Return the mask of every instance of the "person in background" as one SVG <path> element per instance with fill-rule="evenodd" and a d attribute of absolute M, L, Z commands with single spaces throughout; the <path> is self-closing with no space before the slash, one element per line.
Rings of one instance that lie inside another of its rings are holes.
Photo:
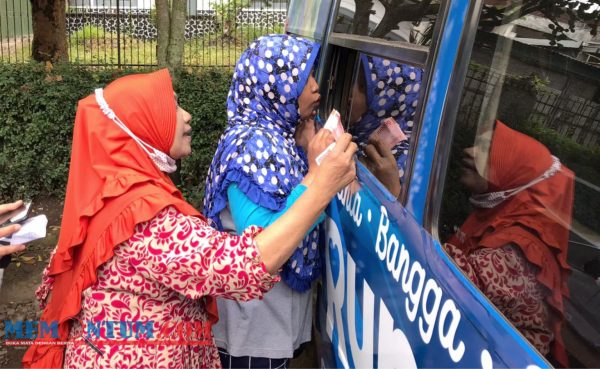
<path fill-rule="evenodd" d="M 472 194 L 470 200 L 475 209 L 451 238 L 447 241 L 446 248 L 458 265 L 476 285 L 532 344 L 543 355 L 549 354 L 564 367 L 569 366 L 561 335 L 561 326 L 564 316 L 563 296 L 568 296 L 567 277 L 570 269 L 567 263 L 567 252 L 574 196 L 574 174 L 549 152 L 545 146 L 531 137 L 511 129 L 501 122 L 496 121 L 490 146 L 485 138 L 482 144 L 465 150 L 460 180 Z"/>
<path fill-rule="evenodd" d="M 208 173 L 204 209 L 206 215 L 217 223 L 218 229 L 238 233 L 250 225 L 267 226 L 275 221 L 300 198 L 315 179 L 309 168 L 316 165 L 314 159 L 319 153 L 306 152 L 306 144 L 315 133 L 313 121 L 320 100 L 319 87 L 312 74 L 319 49 L 318 44 L 301 38 L 287 35 L 271 35 L 257 38 L 241 56 L 236 66 L 227 102 L 228 126 L 221 138 Z M 285 367 L 301 344 L 311 339 L 312 314 L 311 284 L 319 275 L 318 235 L 315 222 L 279 273 L 283 282 L 274 287 L 261 301 L 241 302 L 221 299 L 217 300 L 221 319 L 213 330 L 224 368 L 236 368 Z M 333 141 L 331 135 L 325 145 Z"/>
<path fill-rule="evenodd" d="M 19 200 L 14 202 L 5 204 L 0 204 L 0 225 L 1 225 L 7 222 L 13 213 L 13 211 L 19 209 L 23 204 L 23 200 Z M 0 245 L 0 258 L 11 254 L 17 252 L 24 251 L 26 247 L 22 243 L 17 245 Z M 4 226 L 0 228 L 0 239 L 11 235 L 19 231 L 21 227 L 19 224 L 9 224 L 11 225 Z"/>
<path fill-rule="evenodd" d="M 238 236 L 220 232 L 210 227 L 207 219 L 186 201 L 166 174 L 176 171 L 176 160 L 191 155 L 191 116 L 177 104 L 169 72 L 164 69 L 157 72 L 123 77 L 79 102 L 75 121 L 70 168 L 59 241 L 37 293 L 44 309 L 40 321 L 58 322 L 58 337 L 38 338 L 25 354 L 23 362 L 25 368 L 220 368 L 220 361 L 212 337 L 201 337 L 201 344 L 151 342 L 159 339 L 164 324 L 212 324 L 219 320 L 214 297 L 244 300 L 260 298 L 280 280 L 276 273 L 338 190 L 351 181 L 355 173 L 352 157 L 356 149 L 348 134 L 338 141 L 331 155 L 318 167 L 310 166 L 315 179 L 290 209 L 268 228 L 249 227 Z M 136 335 L 122 331 L 123 325 L 107 332 L 106 322 L 133 322 L 152 323 L 153 337 L 136 341 Z M 90 342 L 90 324 L 99 324 L 106 344 Z M 325 132 L 316 136 L 310 150 L 321 151 L 327 138 Z M 66 348 L 61 342 L 72 341 Z"/>
<path fill-rule="evenodd" d="M 11 254 L 25 250 L 26 246 L 22 244 L 12 245 L 5 245 L 0 242 L 0 289 L 2 285 L 4 270 L 10 263 L 12 257 Z M 6 223 L 14 213 L 12 211 L 19 209 L 23 204 L 23 200 L 19 200 L 12 203 L 0 204 L 0 225 Z M 0 239 L 11 235 L 19 231 L 21 227 L 19 224 L 10 224 L 0 228 Z"/>

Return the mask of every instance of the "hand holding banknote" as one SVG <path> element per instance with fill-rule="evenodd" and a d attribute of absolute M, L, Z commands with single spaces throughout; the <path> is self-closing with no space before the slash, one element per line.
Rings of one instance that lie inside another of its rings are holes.
<path fill-rule="evenodd" d="M 396 199 L 400 195 L 401 185 L 396 160 L 394 156 L 385 141 L 381 140 L 370 140 L 364 149 L 365 156 L 361 160 L 363 163 L 369 170 L 390 192 Z"/>
<path fill-rule="evenodd" d="M 24 244 L 26 243 L 46 236 L 47 219 L 45 215 L 38 215 L 34 217 L 28 217 L 28 212 L 30 204 L 25 204 L 20 200 L 12 203 L 0 205 L 0 224 L 4 224 L 0 229 L 0 257 L 14 252 L 23 251 L 25 248 Z"/>
<path fill-rule="evenodd" d="M 326 122 L 323 128 L 326 130 L 331 132 L 336 142 L 344 133 L 343 127 L 340 114 L 334 109 L 331 113 Z M 333 142 L 314 159 L 319 166 L 326 156 L 332 151 L 335 145 Z"/>
<path fill-rule="evenodd" d="M 403 141 L 407 140 L 407 137 L 401 129 L 399 125 L 394 118 L 390 117 L 383 120 L 378 128 L 370 135 L 369 140 L 371 142 L 377 142 L 381 143 L 381 147 L 390 150 L 398 144 Z"/>
<path fill-rule="evenodd" d="M 309 163 L 309 170 L 302 182 L 303 184 L 309 186 L 314 178 L 315 173 L 318 168 L 319 164 L 316 162 L 316 158 L 323 152 L 332 144 L 336 144 L 332 133 L 328 130 L 324 129 L 320 129 L 314 136 L 308 144 L 307 155 Z"/>

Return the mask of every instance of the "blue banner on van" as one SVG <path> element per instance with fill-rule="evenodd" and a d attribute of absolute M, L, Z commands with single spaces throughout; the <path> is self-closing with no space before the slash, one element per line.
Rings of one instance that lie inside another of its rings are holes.
<path fill-rule="evenodd" d="M 371 183 L 352 193 L 351 186 L 340 192 L 328 210 L 324 234 L 325 238 L 323 284 L 319 299 L 317 325 L 319 329 L 321 363 L 322 367 L 405 368 L 461 367 L 468 368 L 541 368 L 550 366 L 470 283 L 448 258 L 440 245 L 431 238 L 400 205 L 372 192 L 371 188 L 377 189 L 378 184 Z M 375 181 L 366 170 L 360 170 L 360 178 L 369 182 Z"/>

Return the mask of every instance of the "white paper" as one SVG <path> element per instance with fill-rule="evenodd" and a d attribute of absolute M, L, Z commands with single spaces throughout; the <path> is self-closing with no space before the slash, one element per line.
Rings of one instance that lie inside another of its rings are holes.
<path fill-rule="evenodd" d="M 336 141 L 344 132 L 344 130 L 341 121 L 341 117 L 339 113 L 339 112 L 334 109 L 333 109 L 326 122 L 324 126 L 325 129 L 327 129 L 332 132 Z"/>
<path fill-rule="evenodd" d="M 335 146 L 336 142 L 332 143 L 322 152 L 315 158 L 315 161 L 317 165 L 320 165 L 321 163 L 328 154 L 332 151 Z"/>
<path fill-rule="evenodd" d="M 46 216 L 42 214 L 34 217 L 30 218 L 21 224 L 21 229 L 18 231 L 7 237 L 0 239 L 0 242 L 7 242 L 11 245 L 19 244 L 23 244 L 38 239 L 46 237 L 46 229 L 48 221 Z"/>

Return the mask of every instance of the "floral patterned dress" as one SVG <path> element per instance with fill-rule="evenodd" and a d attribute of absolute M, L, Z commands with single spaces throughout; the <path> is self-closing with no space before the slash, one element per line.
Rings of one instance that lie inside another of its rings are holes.
<path fill-rule="evenodd" d="M 527 261 L 519 247 L 511 244 L 497 249 L 487 248 L 479 248 L 467 255 L 459 248 L 450 244 L 445 244 L 446 249 L 460 268 L 464 271 L 467 276 L 541 354 L 546 355 L 550 350 L 550 345 L 554 338 L 554 334 L 551 326 L 552 318 L 550 309 L 545 300 L 549 292 L 536 278 L 537 272 L 536 267 Z"/>
<path fill-rule="evenodd" d="M 133 339 L 124 332 L 119 333 L 119 323 L 115 324 L 114 331 L 109 334 L 111 344 L 95 343 L 99 350 L 84 342 L 84 337 L 90 337 L 89 322 L 99 323 L 101 336 L 108 335 L 106 322 L 153 322 L 155 331 L 159 324 L 185 324 L 204 323 L 208 321 L 203 296 L 216 296 L 239 300 L 261 298 L 265 292 L 272 288 L 280 277 L 270 275 L 261 261 L 253 238 L 261 229 L 257 227 L 250 227 L 240 236 L 215 231 L 203 220 L 181 214 L 175 208 L 169 207 L 160 212 L 150 221 L 138 224 L 132 237 L 115 248 L 113 257 L 98 270 L 98 279 L 95 285 L 85 290 L 82 295 L 82 310 L 72 326 L 69 341 L 76 343 L 67 347 L 64 364 L 64 368 L 169 368 L 173 369 L 196 368 L 220 368 L 219 356 L 211 336 L 207 343 L 197 345 L 167 344 L 128 344 Z M 46 278 L 38 295 L 43 300 L 52 281 Z"/>

